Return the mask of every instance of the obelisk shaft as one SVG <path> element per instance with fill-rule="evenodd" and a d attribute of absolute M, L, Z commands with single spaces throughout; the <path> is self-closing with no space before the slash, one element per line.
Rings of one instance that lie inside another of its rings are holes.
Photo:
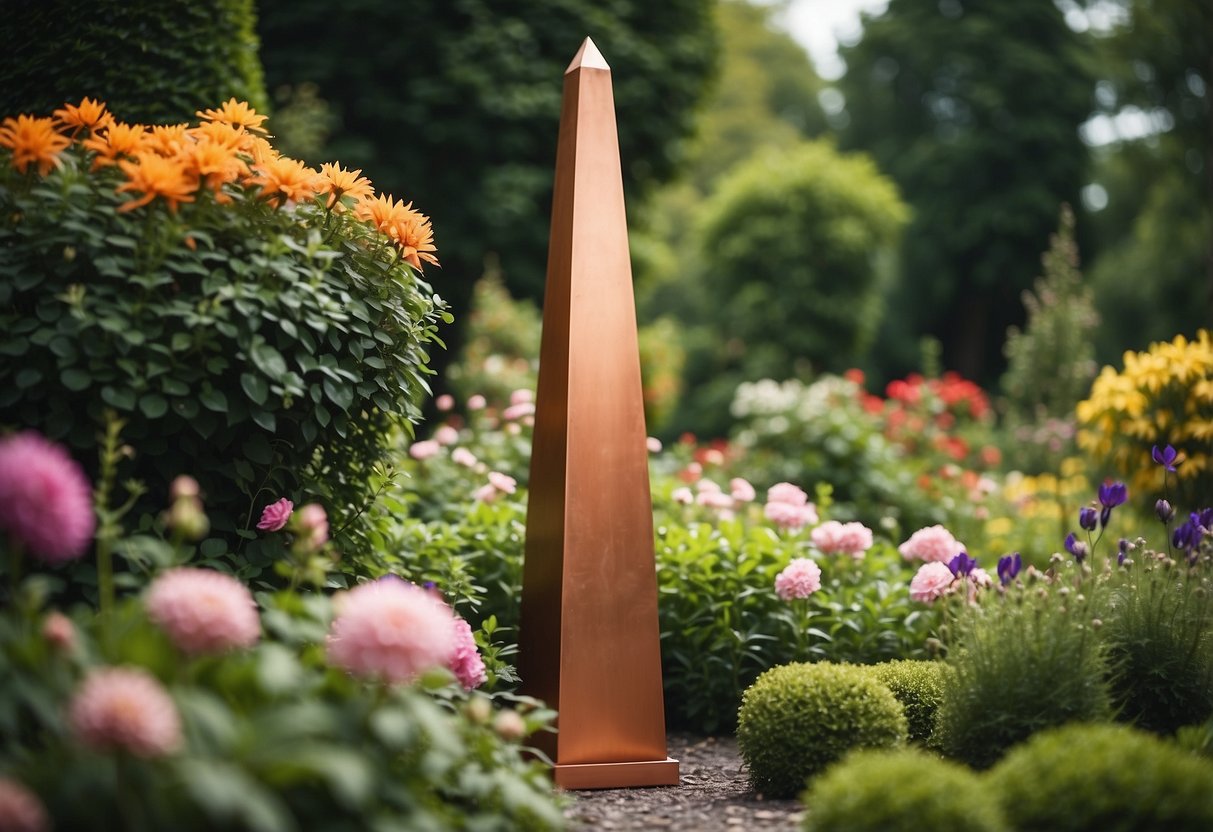
<path fill-rule="evenodd" d="M 677 763 L 667 759 L 662 691 L 652 515 L 640 369 L 625 210 L 610 70 L 588 38 L 567 72 L 558 145 L 530 487 L 520 642 L 520 670 L 525 691 L 546 700 L 560 711 L 554 757 L 558 784 L 579 788 L 677 783 Z"/>

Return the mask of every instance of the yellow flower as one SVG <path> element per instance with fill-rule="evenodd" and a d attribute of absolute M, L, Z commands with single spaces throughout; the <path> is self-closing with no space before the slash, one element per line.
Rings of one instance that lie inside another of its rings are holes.
<path fill-rule="evenodd" d="M 362 170 L 349 171 L 342 168 L 337 164 L 326 163 L 321 165 L 322 186 L 318 193 L 330 195 L 326 206 L 331 210 L 344 211 L 344 206 L 341 200 L 346 196 L 359 200 L 370 198 L 373 194 L 373 187 L 369 179 L 361 176 Z"/>
<path fill-rule="evenodd" d="M 208 121 L 222 123 L 237 127 L 242 127 L 250 131 L 264 135 L 268 132 L 261 126 L 267 117 L 259 114 L 246 102 L 238 101 L 233 97 L 219 108 L 196 112 L 197 116 Z"/>
<path fill-rule="evenodd" d="M 405 204 L 383 195 L 376 198 L 364 198 L 355 205 L 355 216 L 370 223 L 387 236 L 400 248 L 403 259 L 418 270 L 422 269 L 421 260 L 438 265 L 438 261 L 432 253 L 437 250 L 432 243 L 432 229 L 428 218 L 412 210 L 412 203 Z"/>
<path fill-rule="evenodd" d="M 86 97 L 77 105 L 65 104 L 63 108 L 54 111 L 54 117 L 63 128 L 71 128 L 70 136 L 75 137 L 82 129 L 87 130 L 90 134 L 109 125 L 113 122 L 113 116 L 107 111 L 105 102 L 94 101 Z"/>
<path fill-rule="evenodd" d="M 92 165 L 93 170 L 115 164 L 123 157 L 133 157 L 144 149 L 147 138 L 147 129 L 142 125 L 129 125 L 118 121 L 108 126 L 103 132 L 99 132 L 83 142 L 83 146 L 97 154 Z"/>
<path fill-rule="evenodd" d="M 121 212 L 126 212 L 147 204 L 159 196 L 167 201 L 171 212 L 176 212 L 178 203 L 193 201 L 198 182 L 190 173 L 183 161 L 177 158 L 165 157 L 149 151 L 143 151 L 138 153 L 133 161 L 125 159 L 120 160 L 118 164 L 127 177 L 127 181 L 116 188 L 117 192 L 142 192 L 142 197 L 124 203 L 117 209 Z"/>
<path fill-rule="evenodd" d="M 296 160 L 281 156 L 274 159 L 269 159 L 254 166 L 254 170 L 257 175 L 248 180 L 248 184 L 261 186 L 260 196 L 267 199 L 277 195 L 280 203 L 290 200 L 298 202 L 310 199 L 315 195 L 320 187 L 320 176 L 316 171 Z"/>
<path fill-rule="evenodd" d="M 45 176 L 53 166 L 60 166 L 59 154 L 71 143 L 70 139 L 57 132 L 52 119 L 22 115 L 15 118 L 6 118 L 0 125 L 0 145 L 12 150 L 12 164 L 20 173 L 25 173 L 31 163 L 36 163 L 40 175 Z"/>

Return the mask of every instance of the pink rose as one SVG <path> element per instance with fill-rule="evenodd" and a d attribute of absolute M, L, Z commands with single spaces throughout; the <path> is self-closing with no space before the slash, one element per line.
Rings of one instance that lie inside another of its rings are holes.
<path fill-rule="evenodd" d="M 920 567 L 910 584 L 910 595 L 913 600 L 929 603 L 950 592 L 954 577 L 946 563 L 938 561 L 931 561 Z"/>
<path fill-rule="evenodd" d="M 483 684 L 487 679 L 485 666 L 469 624 L 462 618 L 454 617 L 455 635 L 455 648 L 448 666 L 465 689 L 471 690 Z"/>
<path fill-rule="evenodd" d="M 447 412 L 453 409 L 455 403 L 453 397 L 449 394 L 442 394 L 435 399 L 435 406 L 438 411 L 443 412 Z"/>
<path fill-rule="evenodd" d="M 292 502 L 285 498 L 281 498 L 275 502 L 268 505 L 264 508 L 260 520 L 257 525 L 258 530 L 273 532 L 280 530 L 285 527 L 291 516 L 294 507 Z"/>
<path fill-rule="evenodd" d="M 446 446 L 452 445 L 458 442 L 459 438 L 459 433 L 457 429 L 450 425 L 445 424 L 438 427 L 434 433 L 433 438 L 439 445 Z"/>

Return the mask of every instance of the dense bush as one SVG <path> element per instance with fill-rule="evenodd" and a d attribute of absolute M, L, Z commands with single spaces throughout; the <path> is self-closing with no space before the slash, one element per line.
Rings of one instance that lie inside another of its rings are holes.
<path fill-rule="evenodd" d="M 335 517 L 337 531 L 346 528 L 371 495 L 369 480 L 394 429 L 416 418 L 443 304 L 420 275 L 421 258 L 432 259 L 428 222 L 420 214 L 372 200 L 371 184 L 331 165 L 323 175 L 276 154 L 260 134 L 263 116 L 230 101 L 194 128 L 126 129 L 96 107 L 65 108 L 56 122 L 6 120 L 0 153 L 0 344 L 0 423 L 38 428 L 93 461 L 103 410 L 117 410 L 136 460 L 133 472 L 157 496 L 187 465 L 208 498 L 214 527 L 230 544 L 249 530 L 262 506 L 281 496 L 323 500 Z M 252 539 L 237 561 L 246 574 L 257 575 L 274 556 Z M 21 163 L 24 154 L 39 152 L 39 170 Z M 74 144 L 57 132 L 76 128 Z M 79 122 L 84 111 L 93 113 L 91 125 Z M 219 541 L 203 550 L 223 550 Z"/>
<path fill-rule="evenodd" d="M 807 811 L 803 828 L 809 832 L 916 832 L 923 829 L 945 829 L 954 832 L 1003 832 L 1007 827 L 997 804 L 982 799 L 983 784 L 978 775 L 961 766 L 941 760 L 920 750 L 906 749 L 897 751 L 863 751 L 854 753 L 813 780 L 802 798 Z"/>
<path fill-rule="evenodd" d="M 1213 827 L 1213 763 L 1193 756 L 1162 740 L 1124 726 L 1096 725 L 1073 725 L 1040 734 L 1009 753 L 989 774 L 987 782 L 997 797 L 1013 829 L 1064 832 L 1149 832 L 1166 829 L 1170 832 L 1202 832 Z"/>
<path fill-rule="evenodd" d="M 967 605 L 953 620 L 941 698 L 930 743 L 949 757 L 981 769 L 991 766 L 1011 747 L 1041 730 L 1074 721 L 1094 721 L 1111 718 L 1106 648 L 1097 635 L 1097 618 L 1102 606 L 1092 595 L 1101 591 L 1095 581 L 1073 579 L 1082 569 L 1064 569 L 1055 581 L 1036 580 L 1012 584 L 1005 593 L 984 594 L 981 604 Z"/>
<path fill-rule="evenodd" d="M 782 665 L 764 673 L 744 692 L 739 713 L 737 739 L 754 789 L 772 797 L 792 797 L 800 793 L 809 778 L 817 775 L 854 748 L 896 748 L 906 742 L 906 720 L 901 706 L 889 690 L 863 668 L 829 663 Z"/>
<path fill-rule="evenodd" d="M 930 737 L 934 724 L 935 715 L 941 699 L 942 679 L 945 667 L 941 662 L 905 659 L 880 663 L 872 667 L 873 675 L 891 690 L 903 707 L 907 718 L 909 740 L 924 745 Z"/>
<path fill-rule="evenodd" d="M 91 5 L 89 14 L 81 16 L 72 0 L 6 3 L 6 24 L 0 31 L 0 49 L 7 57 L 0 69 L 0 113 L 32 112 L 46 116 L 66 98 L 74 100 L 86 96 L 105 100 L 126 119 L 163 124 L 179 123 L 192 117 L 195 111 L 233 97 L 250 102 L 264 112 L 267 101 L 259 58 L 253 0 L 226 0 L 202 5 L 186 0 L 157 1 L 103 0 Z"/>

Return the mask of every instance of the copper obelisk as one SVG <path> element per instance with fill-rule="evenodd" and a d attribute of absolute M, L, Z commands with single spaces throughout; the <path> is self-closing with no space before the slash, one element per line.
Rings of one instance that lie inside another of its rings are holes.
<path fill-rule="evenodd" d="M 610 68 L 589 37 L 566 70 L 557 154 L 527 520 L 519 662 L 524 690 L 558 709 L 558 733 L 544 748 L 554 760 L 556 785 L 572 789 L 678 784 L 678 763 L 667 756 L 663 703 L 652 513 L 636 321 Z"/>

